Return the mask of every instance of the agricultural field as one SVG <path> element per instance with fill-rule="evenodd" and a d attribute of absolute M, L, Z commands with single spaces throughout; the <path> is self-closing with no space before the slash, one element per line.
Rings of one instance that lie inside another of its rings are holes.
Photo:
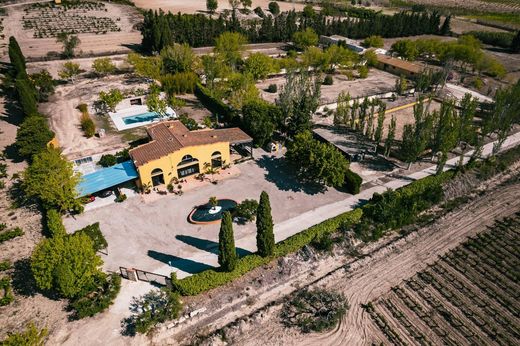
<path fill-rule="evenodd" d="M 520 306 L 518 301 L 520 289 L 519 279 L 520 257 L 518 251 L 520 244 L 519 230 L 520 224 L 520 212 L 511 217 L 498 221 L 491 227 L 442 256 L 439 260 L 397 286 L 377 301 L 366 304 L 365 309 L 389 342 L 394 345 L 417 344 L 421 345 L 436 344 L 454 345 L 471 344 L 484 344 L 511 345 L 520 343 Z"/>
<path fill-rule="evenodd" d="M 501 12 L 505 13 L 512 12 L 520 12 L 520 0 L 433 0 L 435 1 L 427 0 L 412 0 L 408 2 L 422 4 L 431 6 L 446 7 L 456 8 L 463 9 L 470 9 L 475 11 L 490 12 Z"/>

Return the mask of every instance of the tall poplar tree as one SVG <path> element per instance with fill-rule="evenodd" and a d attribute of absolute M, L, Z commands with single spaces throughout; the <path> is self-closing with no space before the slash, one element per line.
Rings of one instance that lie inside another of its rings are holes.
<path fill-rule="evenodd" d="M 265 257 L 273 255 L 274 251 L 275 243 L 275 239 L 273 229 L 273 222 L 271 212 L 271 208 L 268 194 L 264 191 L 262 191 L 258 208 L 257 209 L 256 225 L 257 227 L 257 251 L 260 256 Z"/>

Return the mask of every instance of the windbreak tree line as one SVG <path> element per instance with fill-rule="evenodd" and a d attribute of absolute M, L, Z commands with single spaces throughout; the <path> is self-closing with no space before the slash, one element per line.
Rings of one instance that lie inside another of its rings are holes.
<path fill-rule="evenodd" d="M 275 16 L 267 15 L 257 21 L 240 22 L 233 13 L 229 18 L 221 15 L 217 18 L 208 17 L 202 14 L 177 14 L 149 11 L 145 13 L 141 32 L 143 37 L 142 46 L 147 52 L 159 52 L 163 48 L 174 43 L 187 43 L 193 47 L 209 46 L 214 45 L 216 37 L 227 31 L 239 32 L 246 36 L 249 42 L 253 43 L 270 42 L 286 42 L 291 40 L 296 32 L 311 28 L 319 35 L 341 35 L 353 38 L 364 38 L 373 35 L 378 35 L 384 37 L 398 37 L 425 34 L 440 34 L 440 14 L 433 12 L 401 12 L 394 15 L 377 14 L 366 18 L 331 18 L 322 13 L 315 13 L 311 16 L 293 11 L 284 12 Z"/>

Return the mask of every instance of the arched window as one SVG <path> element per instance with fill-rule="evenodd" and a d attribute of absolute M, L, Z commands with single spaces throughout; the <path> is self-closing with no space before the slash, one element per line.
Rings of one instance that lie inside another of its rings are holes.
<path fill-rule="evenodd" d="M 222 167 L 222 156 L 220 151 L 216 151 L 212 153 L 211 158 L 211 162 L 212 168 L 217 168 Z"/>
<path fill-rule="evenodd" d="M 158 175 L 163 173 L 162 169 L 158 168 L 154 169 L 151 173 L 152 176 Z"/>
<path fill-rule="evenodd" d="M 151 174 L 152 182 L 152 186 L 156 186 L 164 184 L 164 177 L 162 169 L 158 168 L 152 170 Z"/>
<path fill-rule="evenodd" d="M 183 155 L 181 162 L 179 162 L 178 166 L 186 165 L 187 164 L 194 163 L 198 162 L 198 160 L 190 155 L 185 155 L 184 157 Z"/>

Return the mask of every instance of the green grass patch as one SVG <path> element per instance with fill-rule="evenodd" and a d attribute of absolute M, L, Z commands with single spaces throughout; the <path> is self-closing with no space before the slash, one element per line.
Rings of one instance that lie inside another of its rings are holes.
<path fill-rule="evenodd" d="M 18 227 L 14 228 L 14 229 L 0 233 L 0 243 L 10 240 L 19 236 L 22 236 L 24 233 L 22 229 Z"/>
<path fill-rule="evenodd" d="M 3 291 L 3 295 L 0 299 L 0 306 L 5 306 L 11 303 L 14 299 L 14 297 L 12 293 L 11 282 L 11 281 L 9 277 L 5 277 L 0 279 L 0 291 Z"/>

